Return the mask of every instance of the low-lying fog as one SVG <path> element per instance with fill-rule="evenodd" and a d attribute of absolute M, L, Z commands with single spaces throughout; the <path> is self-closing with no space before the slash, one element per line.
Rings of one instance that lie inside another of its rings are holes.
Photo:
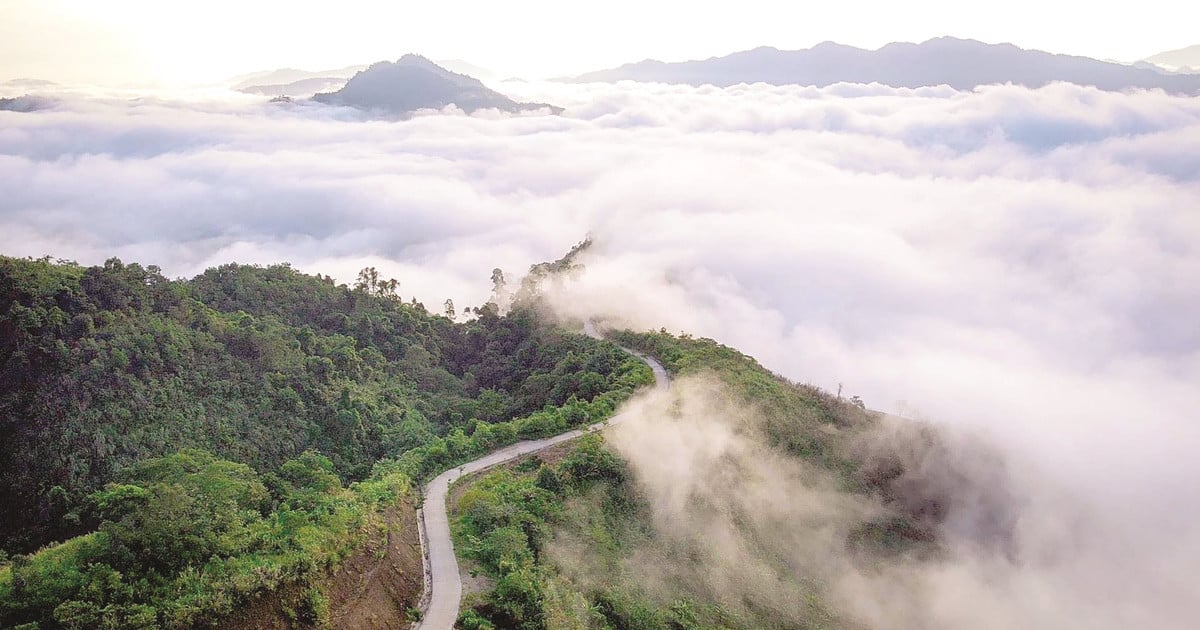
<path fill-rule="evenodd" d="M 1187 627 L 1200 611 L 1200 456 L 1200 289 L 1200 100 L 1146 92 L 1116 94 L 1062 84 L 1037 90 L 1000 86 L 963 93 L 944 88 L 905 90 L 877 86 L 697 88 L 655 85 L 567 85 L 498 83 L 512 97 L 566 106 L 564 116 L 423 115 L 406 122 L 372 121 L 349 109 L 269 104 L 245 96 L 48 93 L 21 112 L 0 111 L 0 253 L 56 256 L 94 265 L 113 255 L 186 276 L 223 262 L 283 262 L 348 281 L 367 264 L 400 281 L 399 293 L 434 306 L 451 296 L 460 307 L 485 301 L 493 266 L 517 277 L 532 262 L 556 258 L 589 233 L 596 239 L 586 273 L 559 300 L 569 312 L 617 316 L 637 327 L 686 331 L 735 346 L 791 379 L 862 396 L 870 407 L 972 431 L 1004 452 L 1017 494 L 1034 506 L 1020 517 L 1031 543 L 1001 564 L 968 555 L 921 586 L 996 622 L 1045 627 Z M 955 622 L 933 614 L 930 624 Z"/>

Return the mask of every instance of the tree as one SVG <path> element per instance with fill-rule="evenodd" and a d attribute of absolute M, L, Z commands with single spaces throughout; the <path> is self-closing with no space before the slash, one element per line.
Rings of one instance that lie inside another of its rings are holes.
<path fill-rule="evenodd" d="M 359 271 L 354 288 L 357 290 L 369 293 L 373 293 L 377 285 L 379 277 L 378 269 L 371 267 L 367 267 Z"/>
<path fill-rule="evenodd" d="M 503 309 L 507 299 L 507 289 L 506 282 L 503 271 L 499 268 L 494 268 L 491 275 L 491 279 L 493 286 L 490 302 Z"/>
<path fill-rule="evenodd" d="M 397 293 L 398 285 L 398 281 L 394 278 L 379 282 L 376 291 L 376 295 L 380 297 L 399 300 L 399 297 Z"/>
<path fill-rule="evenodd" d="M 556 494 L 562 491 L 562 484 L 558 475 L 552 467 L 543 465 L 539 469 L 535 484 L 543 489 Z"/>
<path fill-rule="evenodd" d="M 363 292 L 376 297 L 399 299 L 397 292 L 399 283 L 396 279 L 381 280 L 378 270 L 374 267 L 367 267 L 359 271 L 354 287 L 355 290 Z"/>
<path fill-rule="evenodd" d="M 448 319 L 453 321 L 456 317 L 456 313 L 454 304 L 452 299 L 447 298 L 444 303 L 445 315 Z"/>

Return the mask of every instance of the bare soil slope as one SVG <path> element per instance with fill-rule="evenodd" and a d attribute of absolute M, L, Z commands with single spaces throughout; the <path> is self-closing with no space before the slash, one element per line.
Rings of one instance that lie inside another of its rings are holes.
<path fill-rule="evenodd" d="M 385 513 L 386 535 L 370 542 L 335 569 L 319 587 L 330 602 L 330 628 L 352 628 L 366 630 L 400 630 L 409 628 L 411 624 L 406 617 L 406 610 L 417 605 L 422 590 L 422 565 L 415 506 L 402 502 Z M 221 625 L 225 630 L 300 630 L 317 627 L 295 618 L 305 591 L 297 587 L 290 587 L 259 599 Z"/>

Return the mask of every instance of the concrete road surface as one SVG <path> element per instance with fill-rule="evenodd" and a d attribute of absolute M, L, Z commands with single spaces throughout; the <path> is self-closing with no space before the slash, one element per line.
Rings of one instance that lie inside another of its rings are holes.
<path fill-rule="evenodd" d="M 544 439 L 519 442 L 498 450 L 476 460 L 442 473 L 426 486 L 422 524 L 425 530 L 424 542 L 427 556 L 426 583 L 430 598 L 421 622 L 413 627 L 422 630 L 451 630 L 457 618 L 462 592 L 462 585 L 458 566 L 452 543 L 446 508 L 449 485 L 461 476 L 474 473 L 516 458 L 621 422 L 628 414 L 616 414 L 606 421 Z M 643 360 L 654 372 L 656 390 L 665 391 L 670 386 L 666 370 L 654 359 L 631 350 L 623 349 Z M 587 322 L 584 330 L 591 336 L 600 338 L 591 323 Z"/>

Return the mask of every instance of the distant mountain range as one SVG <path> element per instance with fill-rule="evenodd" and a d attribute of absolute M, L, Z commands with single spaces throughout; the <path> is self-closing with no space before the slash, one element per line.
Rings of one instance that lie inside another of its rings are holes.
<path fill-rule="evenodd" d="M 349 78 L 327 77 L 316 77 L 301 79 L 293 82 L 281 84 L 254 85 L 238 89 L 238 91 L 246 93 L 269 96 L 286 96 L 290 97 L 311 96 L 320 92 L 332 91 L 342 88 L 347 82 Z"/>
<path fill-rule="evenodd" d="M 539 103 L 519 103 L 487 87 L 477 79 L 450 71 L 421 56 L 409 54 L 394 62 L 379 62 L 354 75 L 341 89 L 334 92 L 316 94 L 312 99 L 325 104 L 344 105 L 391 115 L 403 115 L 422 109 L 439 109 L 452 104 L 468 112 L 492 108 L 507 112 L 515 112 L 547 108 L 558 114 L 562 109 Z"/>
<path fill-rule="evenodd" d="M 1200 73 L 1200 44 L 1189 47 L 1163 52 L 1144 59 L 1144 61 L 1169 70 L 1178 72 L 1182 71 L 1196 73 Z"/>
<path fill-rule="evenodd" d="M 988 44 L 973 40 L 942 37 L 919 43 L 892 43 L 874 51 L 828 42 L 804 50 L 786 51 L 765 47 L 708 59 L 671 63 L 649 60 L 582 75 L 568 80 L 574 82 L 611 82 L 623 80 L 701 85 L 710 84 L 722 87 L 744 83 L 795 84 L 822 87 L 841 82 L 858 83 L 878 83 L 895 87 L 917 87 L 947 85 L 960 90 L 969 90 L 982 85 L 1011 83 L 1036 88 L 1057 81 L 1093 86 L 1106 90 L 1121 90 L 1135 88 L 1158 88 L 1176 94 L 1200 94 L 1200 76 L 1162 73 L 1155 70 L 1086 58 L 1022 49 L 1010 44 Z"/>
<path fill-rule="evenodd" d="M 327 70 L 309 71 L 292 68 L 285 68 L 268 71 L 262 71 L 239 76 L 230 80 L 233 89 L 245 92 L 249 89 L 292 84 L 301 81 L 314 79 L 333 80 L 339 79 L 344 81 L 366 68 L 366 65 L 353 65 L 341 68 Z"/>

